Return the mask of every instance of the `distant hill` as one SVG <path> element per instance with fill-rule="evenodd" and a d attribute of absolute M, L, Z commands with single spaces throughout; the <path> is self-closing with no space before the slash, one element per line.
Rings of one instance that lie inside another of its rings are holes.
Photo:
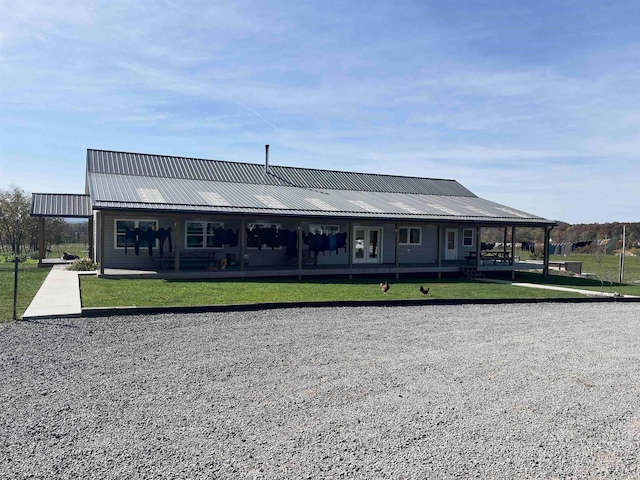
<path fill-rule="evenodd" d="M 615 223 L 596 224 L 578 224 L 572 225 L 559 222 L 559 225 L 552 230 L 551 237 L 555 243 L 566 242 L 571 242 L 608 239 L 618 239 L 622 240 L 623 226 L 626 226 L 626 242 L 628 246 L 640 242 L 640 223 Z"/>
<path fill-rule="evenodd" d="M 573 225 L 562 222 L 558 222 L 558 226 L 554 227 L 550 235 L 552 243 L 576 242 L 593 240 L 614 239 L 622 239 L 623 226 L 626 226 L 626 243 L 628 247 L 640 244 L 640 223 L 617 223 L 619 222 L 600 224 L 575 224 Z M 529 241 L 540 243 L 544 242 L 544 232 L 542 228 L 520 228 L 516 227 L 516 241 Z M 504 232 L 502 228 L 483 230 L 482 240 L 485 242 L 503 242 Z"/>

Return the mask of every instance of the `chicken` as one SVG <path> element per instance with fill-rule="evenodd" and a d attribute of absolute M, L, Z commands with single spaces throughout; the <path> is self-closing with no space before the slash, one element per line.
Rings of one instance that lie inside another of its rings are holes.
<path fill-rule="evenodd" d="M 430 288 L 424 289 L 423 286 L 420 286 L 420 290 L 424 295 L 428 295 Z"/>
<path fill-rule="evenodd" d="M 388 282 L 387 281 L 383 281 L 385 282 L 380 283 L 380 285 L 382 292 L 386 294 L 390 287 Z"/>

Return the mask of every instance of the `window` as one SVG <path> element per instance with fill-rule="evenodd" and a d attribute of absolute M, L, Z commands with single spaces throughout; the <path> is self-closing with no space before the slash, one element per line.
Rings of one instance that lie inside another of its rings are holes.
<path fill-rule="evenodd" d="M 323 234 L 327 235 L 339 233 L 340 230 L 338 225 L 331 225 L 309 224 L 309 233 L 318 234 Z"/>
<path fill-rule="evenodd" d="M 185 224 L 185 242 L 186 248 L 223 248 L 222 237 L 220 230 L 224 228 L 223 222 L 199 221 L 187 221 Z"/>
<path fill-rule="evenodd" d="M 399 244 L 404 245 L 421 245 L 421 227 L 399 227 Z"/>
<path fill-rule="evenodd" d="M 135 241 L 133 237 L 127 238 L 126 232 L 128 230 L 132 232 L 136 229 L 139 228 L 141 232 L 146 232 L 148 229 L 157 230 L 158 221 L 156 220 L 144 219 L 146 220 L 138 219 L 129 219 L 131 220 L 115 219 L 115 239 L 114 244 L 117 249 L 128 247 L 135 247 Z M 145 239 L 141 239 L 139 245 L 140 248 L 145 248 L 149 246 Z M 155 245 L 157 248 L 158 244 L 156 239 Z"/>
<path fill-rule="evenodd" d="M 463 229 L 463 246 L 466 247 L 473 247 L 474 245 L 474 236 L 473 229 Z"/>

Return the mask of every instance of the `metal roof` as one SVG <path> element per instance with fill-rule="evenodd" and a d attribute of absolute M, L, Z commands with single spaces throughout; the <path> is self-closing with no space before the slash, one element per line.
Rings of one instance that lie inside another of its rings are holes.
<path fill-rule="evenodd" d="M 480 198 L 454 180 L 433 179 L 274 166 L 270 166 L 267 173 L 264 165 L 97 150 L 87 150 L 87 184 L 94 209 L 116 210 L 120 209 L 163 212 L 177 212 L 349 218 L 358 219 L 396 219 L 456 222 L 478 222 L 495 225 L 519 224 L 532 226 L 555 225 L 551 221 Z"/>
<path fill-rule="evenodd" d="M 549 224 L 548 220 L 477 197 L 453 196 L 323 189 L 227 182 L 108 174 L 89 174 L 89 185 L 94 209 L 128 209 L 166 211 L 235 213 L 271 215 L 362 218 L 380 218 L 469 221 L 481 221 L 490 223 Z"/>
<path fill-rule="evenodd" d="M 32 216 L 46 217 L 87 218 L 92 217 L 92 209 L 89 195 L 73 194 L 59 194 L 33 193 L 30 214 Z"/>
<path fill-rule="evenodd" d="M 154 177 L 178 179 L 212 181 L 260 185 L 287 186 L 295 186 L 305 188 L 320 188 L 338 190 L 419 194 L 474 197 L 475 195 L 455 180 L 410 177 L 301 168 L 270 165 L 268 174 L 264 165 L 157 155 L 96 150 L 88 149 L 87 154 L 87 173 L 92 174 L 109 174 L 138 177 Z"/>

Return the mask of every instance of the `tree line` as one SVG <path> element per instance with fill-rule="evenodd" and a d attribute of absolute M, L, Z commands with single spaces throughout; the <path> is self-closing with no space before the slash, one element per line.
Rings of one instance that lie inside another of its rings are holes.
<path fill-rule="evenodd" d="M 11 185 L 7 188 L 0 188 L 0 253 L 20 255 L 38 250 L 38 218 L 29 216 L 31 201 L 31 195 L 15 185 Z M 52 245 L 68 243 L 87 243 L 87 222 L 77 223 L 67 223 L 63 218 L 45 218 L 45 248 L 50 249 Z"/>
<path fill-rule="evenodd" d="M 626 228 L 626 244 L 627 248 L 640 247 L 640 223 L 628 223 L 616 222 L 600 224 L 596 223 L 588 224 L 569 224 L 558 221 L 558 225 L 551 230 L 550 235 L 551 243 L 560 243 L 594 241 L 610 239 L 617 241 L 617 248 L 621 248 L 623 232 L 623 228 Z M 533 242 L 537 244 L 544 244 L 544 228 L 516 227 L 516 242 Z M 489 228 L 482 230 L 482 241 L 487 243 L 494 242 L 504 242 L 504 228 Z M 509 228 L 507 232 L 507 242 L 511 241 Z"/>

